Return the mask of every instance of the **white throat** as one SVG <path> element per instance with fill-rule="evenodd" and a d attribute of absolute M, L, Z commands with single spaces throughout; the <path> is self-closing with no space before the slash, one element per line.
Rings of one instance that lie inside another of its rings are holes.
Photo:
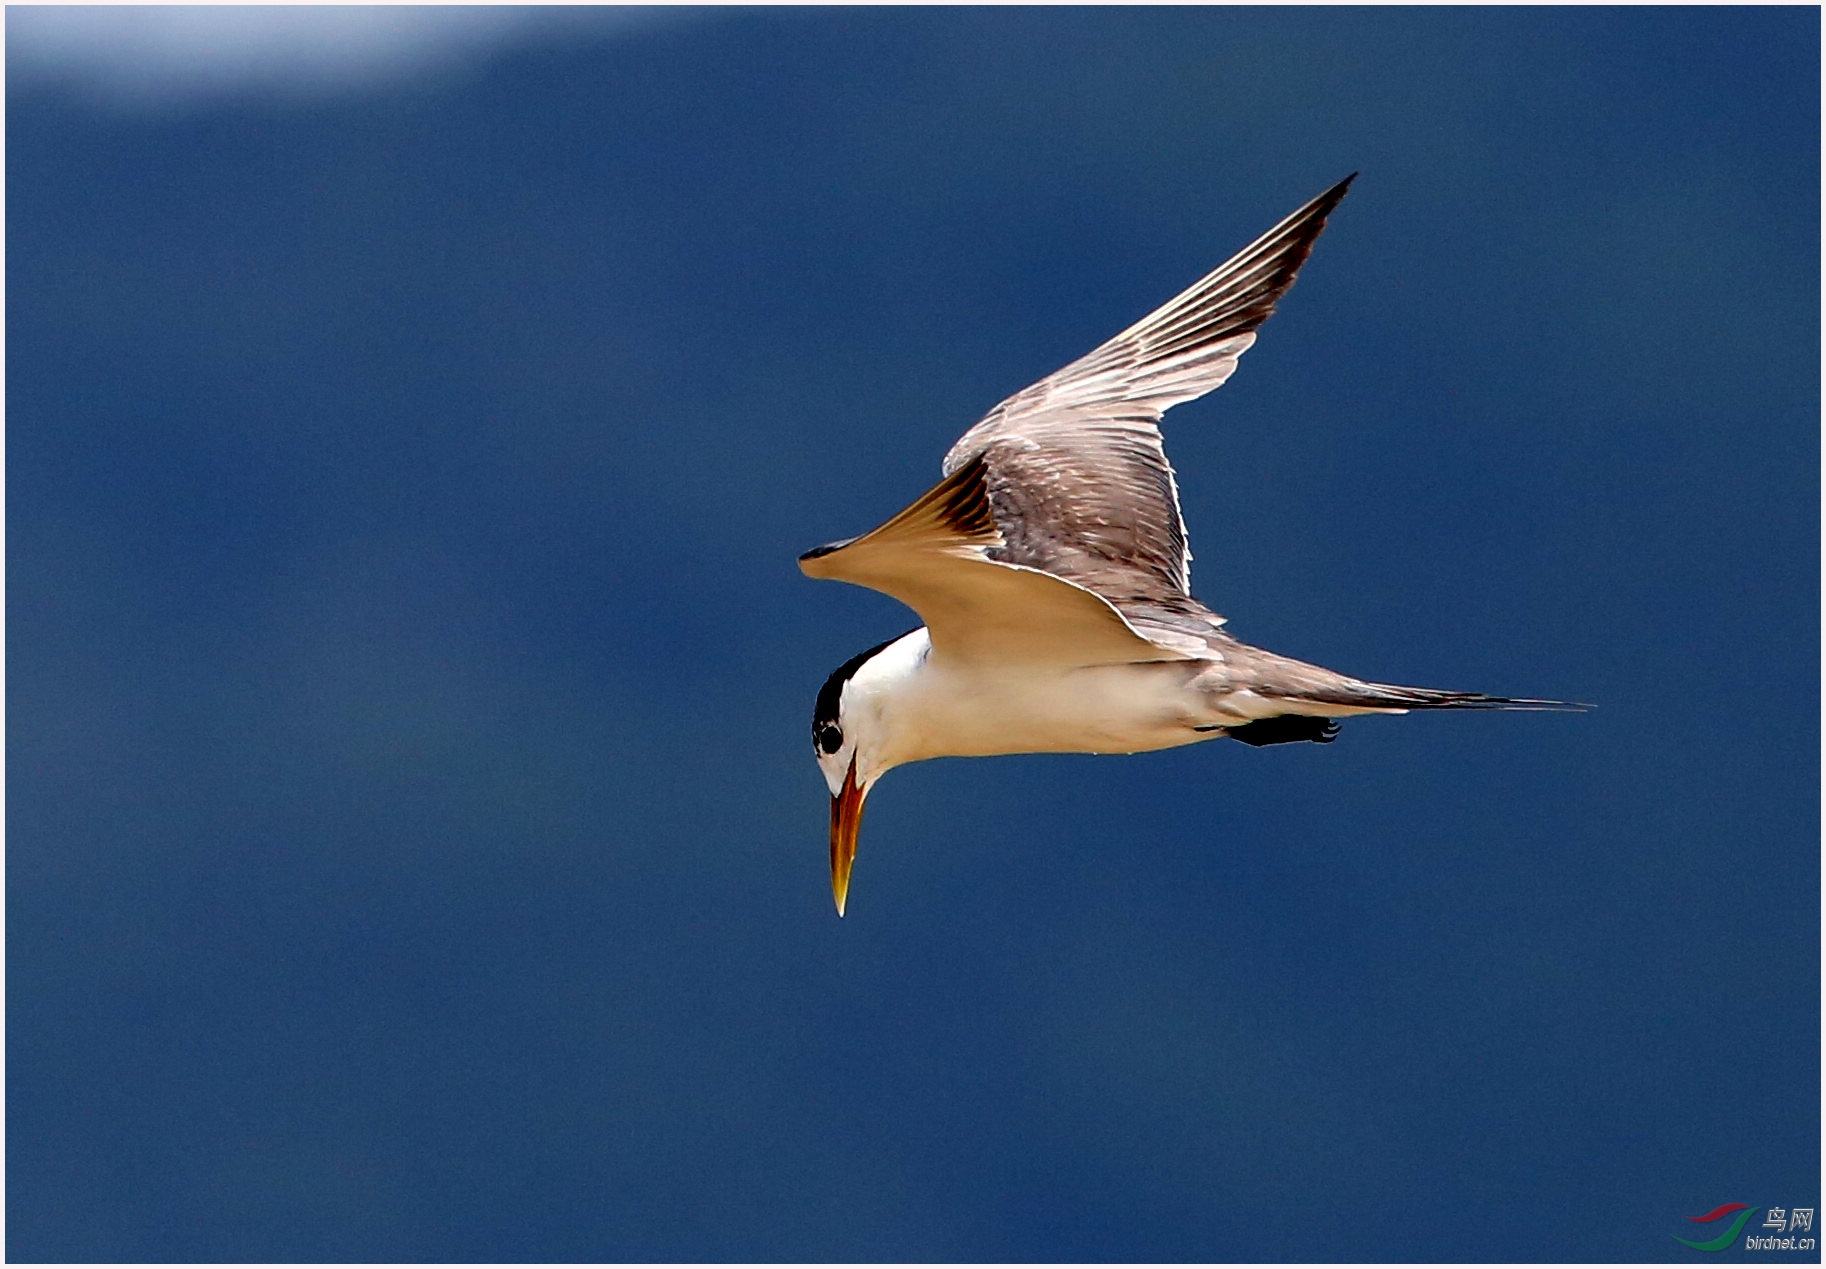
<path fill-rule="evenodd" d="M 919 743 L 922 698 L 926 696 L 930 647 L 929 631 L 922 627 L 891 643 L 859 667 L 844 688 L 842 696 L 842 721 L 845 737 L 854 748 L 857 783 L 866 788 L 890 768 L 933 755 L 922 751 Z"/>

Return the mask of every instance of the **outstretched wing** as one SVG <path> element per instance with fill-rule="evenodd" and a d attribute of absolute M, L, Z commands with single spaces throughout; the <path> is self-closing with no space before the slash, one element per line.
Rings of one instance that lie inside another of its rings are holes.
<path fill-rule="evenodd" d="M 1158 421 L 1166 410 L 1223 385 L 1311 251 L 1328 215 L 1346 193 L 1354 174 L 1309 202 L 1186 291 L 1082 358 L 1002 402 L 960 438 L 944 461 L 947 476 L 978 460 L 985 466 L 988 496 L 1003 543 L 990 551 L 991 558 L 1072 580 L 1117 605 L 1189 599 L 1189 553 L 1174 474 L 1165 456 Z"/>
<path fill-rule="evenodd" d="M 935 656 L 962 663 L 1005 663 L 1080 666 L 1195 656 L 1203 647 L 1194 640 L 1178 651 L 1142 637 L 1109 602 L 1073 582 L 1036 569 L 991 559 L 988 553 L 1004 544 L 989 504 L 983 461 L 968 461 L 891 521 L 862 537 L 817 548 L 800 557 L 800 567 L 809 577 L 847 581 L 886 593 L 913 608 L 927 624 Z"/>

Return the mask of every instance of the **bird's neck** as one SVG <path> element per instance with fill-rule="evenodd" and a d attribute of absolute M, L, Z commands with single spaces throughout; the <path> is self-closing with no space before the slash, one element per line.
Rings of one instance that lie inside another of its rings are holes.
<path fill-rule="evenodd" d="M 864 766 L 857 774 L 864 782 L 871 782 L 892 767 L 936 755 L 927 751 L 926 722 L 935 677 L 930 665 L 931 646 L 928 631 L 922 627 L 888 645 L 858 668 L 844 692 L 844 727 L 855 736 Z"/>

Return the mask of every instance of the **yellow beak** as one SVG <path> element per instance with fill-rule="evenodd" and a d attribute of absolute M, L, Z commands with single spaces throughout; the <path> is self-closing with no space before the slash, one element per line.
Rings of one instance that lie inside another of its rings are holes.
<path fill-rule="evenodd" d="M 856 784 L 855 761 L 853 757 L 842 788 L 831 800 L 830 845 L 832 889 L 839 918 L 844 913 L 864 801 L 868 791 Z"/>

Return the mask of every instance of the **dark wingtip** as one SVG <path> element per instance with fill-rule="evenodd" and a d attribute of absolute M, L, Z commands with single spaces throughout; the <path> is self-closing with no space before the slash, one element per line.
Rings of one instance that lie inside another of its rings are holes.
<path fill-rule="evenodd" d="M 1353 689 L 1311 698 L 1333 704 L 1415 710 L 1454 709 L 1559 712 L 1585 712 L 1595 707 L 1585 702 L 1537 698 L 1513 698 L 1483 693 L 1372 683 L 1358 685 Z"/>
<path fill-rule="evenodd" d="M 1419 699 L 1398 702 L 1406 708 L 1457 708 L 1547 712 L 1586 712 L 1596 707 L 1584 702 L 1529 698 L 1511 698 L 1475 693 L 1450 693 L 1435 699 Z"/>
<path fill-rule="evenodd" d="M 1583 702 L 1541 699 L 1489 697 L 1486 701 L 1488 707 L 1497 709 L 1552 712 L 1586 712 L 1596 707 L 1591 704 Z"/>
<path fill-rule="evenodd" d="M 814 548 L 798 556 L 799 563 L 820 558 L 832 554 L 848 545 L 856 539 L 852 538 L 825 544 Z"/>
<path fill-rule="evenodd" d="M 1306 202 L 1190 290 L 1145 321 L 1160 324 L 1164 337 L 1147 354 L 1150 361 L 1167 359 L 1222 339 L 1254 331 L 1267 319 L 1290 288 L 1326 226 L 1329 217 L 1358 175 L 1354 173 Z"/>
<path fill-rule="evenodd" d="M 1309 207 L 1321 221 L 1330 214 L 1347 193 L 1360 173 L 1352 172 L 1312 200 Z"/>

